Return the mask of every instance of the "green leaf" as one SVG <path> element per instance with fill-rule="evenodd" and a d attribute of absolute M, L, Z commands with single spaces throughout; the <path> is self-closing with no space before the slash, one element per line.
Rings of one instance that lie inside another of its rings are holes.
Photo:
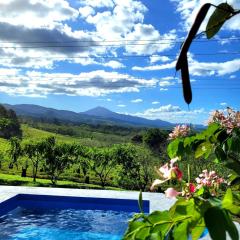
<path fill-rule="evenodd" d="M 222 203 L 222 207 L 228 210 L 233 214 L 238 215 L 240 215 L 240 206 L 234 204 L 234 200 L 232 192 L 230 188 L 228 188 L 226 193 L 223 199 Z"/>
<path fill-rule="evenodd" d="M 236 135 L 238 134 L 233 134 L 232 139 L 230 150 L 234 152 L 240 153 L 240 146 L 239 148 L 240 144 L 240 136 Z"/>
<path fill-rule="evenodd" d="M 172 217 L 171 219 L 170 212 L 168 211 L 155 211 L 151 213 L 146 220 L 152 223 L 153 225 L 151 232 L 152 233 L 161 233 L 161 236 L 165 236 L 170 230 L 172 226 L 173 222 Z"/>
<path fill-rule="evenodd" d="M 159 223 L 158 224 L 160 223 L 158 222 L 163 222 L 161 223 L 172 221 L 169 211 L 165 210 L 167 211 L 155 211 L 151 213 L 148 217 L 148 220 L 153 224 Z"/>
<path fill-rule="evenodd" d="M 212 144 L 209 142 L 204 142 L 200 144 L 197 148 L 195 152 L 195 158 L 198 158 L 204 155 L 205 159 L 206 158 L 211 154 L 212 150 Z"/>
<path fill-rule="evenodd" d="M 227 162 L 225 165 L 226 167 L 232 170 L 239 175 L 240 175 L 240 162 L 235 161 L 233 162 L 232 160 L 231 162 Z"/>
<path fill-rule="evenodd" d="M 218 145 L 215 149 L 215 154 L 218 160 L 219 159 L 220 161 L 224 161 L 228 158 L 227 157 L 225 153 L 221 147 L 219 146 Z"/>
<path fill-rule="evenodd" d="M 141 213 L 145 212 L 143 210 L 143 205 L 142 194 L 142 190 L 140 190 L 138 202 L 138 205 Z"/>
<path fill-rule="evenodd" d="M 198 222 L 197 221 L 196 226 L 193 227 L 191 234 L 192 240 L 198 240 L 204 231 L 205 230 L 205 226 L 204 219 L 202 218 L 200 218 Z"/>
<path fill-rule="evenodd" d="M 175 139 L 175 140 L 169 143 L 167 148 L 167 152 L 170 158 L 173 158 L 177 156 L 178 149 L 180 141 L 179 139 Z"/>
<path fill-rule="evenodd" d="M 176 239 L 187 240 L 188 238 L 188 221 L 185 221 L 175 226 L 173 230 L 173 235 L 174 239 Z"/>
<path fill-rule="evenodd" d="M 226 224 L 225 224 L 227 232 L 228 232 L 232 240 L 239 240 L 239 236 L 238 231 L 235 225 L 230 217 L 231 216 L 227 213 L 229 212 L 224 211 L 225 216 Z"/>
<path fill-rule="evenodd" d="M 161 240 L 164 238 L 160 236 L 162 235 L 161 234 L 157 232 L 153 233 L 152 233 L 145 239 L 148 240 Z"/>
<path fill-rule="evenodd" d="M 206 29 L 206 34 L 208 39 L 212 38 L 221 28 L 222 26 L 225 22 L 231 15 L 234 11 L 234 10 L 230 5 L 226 3 L 219 4 L 211 16 L 208 22 Z"/>
<path fill-rule="evenodd" d="M 208 227 L 209 233 L 210 235 L 213 240 L 226 240 L 226 232 L 228 232 L 232 239 L 233 240 L 239 240 L 238 231 L 235 225 L 231 219 L 227 211 L 218 207 L 212 207 L 208 209 L 207 210 L 204 215 L 204 218 L 207 229 Z"/>
<path fill-rule="evenodd" d="M 143 228 L 138 231 L 135 236 L 135 239 L 142 240 L 144 240 L 149 236 L 150 232 L 150 228 L 149 227 L 147 228 Z"/>
<path fill-rule="evenodd" d="M 210 235 L 213 240 L 226 240 L 226 235 L 225 228 L 224 223 L 225 225 L 224 216 L 224 215 L 221 209 L 217 207 L 211 207 L 213 208 L 209 208 L 205 213 L 204 218 L 206 226 L 208 229 Z"/>

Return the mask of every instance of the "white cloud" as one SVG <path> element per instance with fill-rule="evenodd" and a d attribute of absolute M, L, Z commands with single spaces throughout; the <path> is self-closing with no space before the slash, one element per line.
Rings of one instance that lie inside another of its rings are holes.
<path fill-rule="evenodd" d="M 219 104 L 224 107 L 228 105 L 227 104 L 226 102 L 223 102 Z"/>
<path fill-rule="evenodd" d="M 53 28 L 57 23 L 72 19 L 76 19 L 79 14 L 77 10 L 73 8 L 69 5 L 68 1 L 62 0 L 50 0 L 52 1 L 44 0 L 10 0 L 6 1 L 0 1 L 0 22 L 9 23 L 13 25 L 24 26 L 30 28 L 45 27 L 43 28 L 49 27 Z"/>
<path fill-rule="evenodd" d="M 142 2 L 134 0 L 85 0 L 79 1 L 80 7 L 78 10 L 70 6 L 67 0 L 11 0 L 0 2 L 0 41 L 7 42 L 18 42 L 14 44 L 8 44 L 8 47 L 17 47 L 16 49 L 12 48 L 0 49 L 1 58 L 0 65 L 7 67 L 42 68 L 53 69 L 60 62 L 67 61 L 71 63 L 78 63 L 85 66 L 95 64 L 113 68 L 114 69 L 125 67 L 120 61 L 113 61 L 105 62 L 100 57 L 107 54 L 117 56 L 117 49 L 124 49 L 123 54 L 133 53 L 140 54 L 149 54 L 163 51 L 172 47 L 174 43 L 157 45 L 135 45 L 140 41 L 146 39 L 160 41 L 162 37 L 170 37 L 176 39 L 176 34 L 174 30 L 167 33 L 161 34 L 152 25 L 144 23 L 144 16 L 148 10 Z M 57 47 L 29 48 L 21 48 L 26 46 L 25 42 L 42 42 L 42 45 L 49 42 Z M 64 21 L 74 21 L 80 25 L 72 27 L 70 23 Z M 110 39 L 121 41 L 119 42 L 108 42 L 103 44 L 103 42 Z M 80 28 L 90 23 L 90 30 Z M 67 44 L 76 45 L 76 47 L 60 47 Z M 125 46 L 127 41 L 132 36 L 132 42 L 128 42 L 129 46 Z M 95 47 L 91 45 L 98 45 L 101 44 L 107 46 Z M 162 56 L 162 61 L 167 61 L 166 57 Z"/>
<path fill-rule="evenodd" d="M 123 108 L 127 106 L 123 104 L 122 104 L 120 104 L 116 106 Z"/>
<path fill-rule="evenodd" d="M 160 102 L 158 101 L 153 101 L 152 104 L 155 105 L 160 104 Z"/>
<path fill-rule="evenodd" d="M 95 12 L 93 8 L 89 6 L 85 6 L 80 8 L 79 9 L 80 17 L 85 18 L 89 16 L 90 15 L 96 14 L 95 13 Z"/>
<path fill-rule="evenodd" d="M 111 0 L 81 0 L 80 3 L 84 5 L 89 6 L 96 8 L 104 8 L 102 7 L 112 8 L 114 6 L 114 2 Z"/>
<path fill-rule="evenodd" d="M 174 82 L 166 81 L 160 81 L 159 84 L 160 87 L 166 87 L 171 86 L 176 84 Z"/>
<path fill-rule="evenodd" d="M 152 25 L 148 24 L 149 25 L 145 24 L 139 23 L 134 25 L 134 30 L 126 35 L 126 38 L 129 39 L 138 41 L 142 39 L 146 39 L 159 42 L 157 43 L 159 44 L 142 44 L 137 44 L 133 47 L 134 46 L 126 46 L 125 48 L 128 53 L 140 55 L 147 54 L 151 54 L 164 51 L 169 49 L 173 47 L 174 45 L 174 41 L 171 41 L 167 42 L 163 40 L 160 39 L 164 38 L 171 39 L 175 40 L 176 36 L 175 32 L 173 30 L 171 33 L 160 35 L 160 34 Z M 165 43 L 163 45 L 162 42 L 163 42 Z"/>
<path fill-rule="evenodd" d="M 154 55 L 150 57 L 150 63 L 154 63 L 159 61 L 162 62 L 166 62 L 172 60 L 170 58 L 166 56 Z"/>
<path fill-rule="evenodd" d="M 112 60 L 108 62 L 102 64 L 103 66 L 110 67 L 114 69 L 124 68 L 125 66 L 125 65 L 117 61 Z M 99 62 L 98 64 L 100 64 Z"/>
<path fill-rule="evenodd" d="M 190 122 L 195 123 L 199 123 L 199 117 L 206 113 L 204 109 L 203 108 L 199 109 L 192 110 L 190 111 L 181 109 L 179 106 L 175 106 L 170 104 L 168 105 L 161 106 L 158 108 L 154 108 L 146 109 L 145 111 L 132 114 L 130 115 L 133 115 L 150 119 L 159 119 L 175 123 L 186 123 Z"/>
<path fill-rule="evenodd" d="M 114 5 L 109 4 L 103 7 L 108 7 L 102 11 L 98 11 L 94 16 L 90 15 L 86 18 L 86 22 L 94 26 L 96 30 L 95 35 L 99 36 L 100 39 L 104 40 L 108 40 L 111 35 L 111 39 L 120 40 L 124 42 L 128 40 L 127 45 L 125 44 L 123 46 L 120 41 L 117 47 L 123 47 L 127 54 L 151 54 L 164 51 L 173 47 L 174 45 L 174 41 L 170 42 L 166 44 L 161 44 L 163 38 L 167 38 L 176 39 L 176 35 L 175 30 L 170 31 L 167 33 L 161 34 L 155 27 L 150 24 L 144 24 L 144 15 L 148 10 L 146 6 L 142 2 L 133 0 L 126 0 L 122 1 L 118 0 L 114 0 Z M 141 44 L 147 42 L 138 42 L 146 39 L 155 41 L 159 41 L 159 44 Z M 93 7 L 91 0 L 85 2 L 85 6 L 89 6 Z M 97 11 L 97 5 L 94 11 Z M 100 1 L 100 5 L 102 5 L 102 1 Z"/>
<path fill-rule="evenodd" d="M 160 88 L 160 91 L 168 91 L 168 88 Z"/>
<path fill-rule="evenodd" d="M 133 103 L 140 103 L 144 101 L 141 99 L 135 99 L 130 101 Z"/>
<path fill-rule="evenodd" d="M 197 14 L 201 6 L 210 1 L 202 0 L 170 0 L 175 3 L 177 7 L 177 12 L 179 12 L 184 22 L 184 26 L 185 30 L 189 30 L 190 26 L 192 25 Z M 238 13 L 238 15 L 229 20 L 228 22 L 224 24 L 224 28 L 230 30 L 239 30 L 240 28 L 240 16 Z M 240 1 L 238 0 L 227 0 L 228 4 L 232 5 L 235 9 L 239 9 L 240 7 Z M 202 25 L 201 30 L 204 30 L 206 26 L 207 22 L 207 20 L 215 9 L 211 7 L 206 19 Z M 217 5 L 221 3 L 221 1 L 217 0 L 212 0 L 211 3 Z"/>
<path fill-rule="evenodd" d="M 137 66 L 133 66 L 132 69 L 132 70 L 139 71 L 154 71 L 159 70 L 170 69 L 175 68 L 176 62 L 177 61 L 174 61 L 170 63 L 156 65 L 150 66 L 141 67 Z"/>
<path fill-rule="evenodd" d="M 240 70 L 240 59 L 236 59 L 232 60 L 224 62 L 199 62 L 195 60 L 190 60 L 189 63 L 189 68 L 190 74 L 197 76 L 208 76 L 217 75 L 222 76 L 228 74 L 230 74 L 236 72 Z"/>
<path fill-rule="evenodd" d="M 134 92 L 139 92 L 140 88 L 148 88 L 155 87 L 158 81 L 154 79 L 148 79 L 136 78 L 127 74 L 122 74 L 115 72 L 109 72 L 101 70 L 89 72 L 83 72 L 79 74 L 63 73 L 48 73 L 33 71 L 27 71 L 24 75 L 13 69 L 6 74 L 7 78 L 1 78 L 0 83 L 0 91 L 10 95 L 19 95 L 24 96 L 31 95 L 29 96 L 37 95 L 46 96 L 50 94 L 59 95 L 66 94 L 64 95 L 79 96 L 102 96 L 113 93 Z M 0 69 L 0 73 L 8 71 L 9 70 Z"/>
<path fill-rule="evenodd" d="M 228 78 L 233 79 L 237 78 L 236 77 L 236 75 L 232 75 Z"/>

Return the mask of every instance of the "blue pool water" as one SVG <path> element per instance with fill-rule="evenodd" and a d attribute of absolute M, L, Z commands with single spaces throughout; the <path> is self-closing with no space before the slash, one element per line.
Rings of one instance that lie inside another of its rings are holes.
<path fill-rule="evenodd" d="M 76 240 L 84 239 L 91 240 L 99 239 L 106 240 L 120 240 L 127 226 L 127 222 L 132 215 L 129 212 L 105 210 L 87 210 L 65 209 L 46 209 L 26 208 L 18 207 L 7 214 L 0 217 L 0 224 L 1 228 L 0 235 L 0 240 L 69 240 L 67 239 Z"/>
<path fill-rule="evenodd" d="M 138 212 L 138 205 L 136 200 L 107 199 L 91 198 L 65 197 L 60 197 L 37 195 L 22 195 L 20 194 L 0 204 L 0 240 L 97 240 L 120 240 L 122 237 L 128 225 L 128 221 L 132 216 L 134 212 Z M 147 213 L 149 210 L 149 202 L 144 200 L 144 208 Z"/>

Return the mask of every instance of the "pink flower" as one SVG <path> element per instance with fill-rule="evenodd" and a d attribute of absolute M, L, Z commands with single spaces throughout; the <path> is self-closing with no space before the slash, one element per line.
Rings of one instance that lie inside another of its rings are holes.
<path fill-rule="evenodd" d="M 190 193 L 194 193 L 196 190 L 196 188 L 194 184 L 192 183 L 190 183 L 189 186 L 189 191 Z"/>
<path fill-rule="evenodd" d="M 197 185 L 198 184 L 196 188 L 199 189 L 202 187 L 207 187 L 214 196 L 216 193 L 216 189 L 218 189 L 220 184 L 224 183 L 225 181 L 224 179 L 219 177 L 216 173 L 215 171 L 209 171 L 208 173 L 208 170 L 203 170 L 201 174 L 200 173 L 198 178 L 196 178 Z"/>
<path fill-rule="evenodd" d="M 179 168 L 175 164 L 178 159 L 179 158 L 175 158 L 170 160 L 170 164 L 168 163 L 165 164 L 158 169 L 159 168 L 155 168 L 155 169 L 158 174 L 160 178 L 161 179 L 156 179 L 153 183 L 150 189 L 151 190 L 152 190 L 157 186 L 167 181 L 172 179 L 176 179 L 181 182 L 183 174 Z"/>
<path fill-rule="evenodd" d="M 224 113 L 217 110 L 218 111 L 213 112 L 209 120 L 208 119 L 208 124 L 214 123 L 218 123 L 219 124 L 224 128 L 225 128 L 228 134 L 231 134 L 233 129 L 237 127 L 240 127 L 240 111 L 236 112 L 232 109 L 228 107 L 227 110 L 227 114 L 225 117 Z"/>
<path fill-rule="evenodd" d="M 173 129 L 172 133 L 169 134 L 169 139 L 171 140 L 175 139 L 179 137 L 184 137 L 188 135 L 190 131 L 190 127 L 186 125 L 178 125 Z"/>
<path fill-rule="evenodd" d="M 172 168 L 171 171 L 171 179 L 177 179 L 179 181 L 183 180 L 182 179 L 183 174 L 181 170 L 176 166 Z"/>
<path fill-rule="evenodd" d="M 177 192 L 174 188 L 168 188 L 165 192 L 165 196 L 168 198 L 174 198 L 179 195 L 181 194 L 181 192 Z"/>

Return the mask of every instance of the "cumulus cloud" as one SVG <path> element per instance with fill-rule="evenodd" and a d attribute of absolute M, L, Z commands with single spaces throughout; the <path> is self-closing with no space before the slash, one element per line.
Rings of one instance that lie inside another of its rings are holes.
<path fill-rule="evenodd" d="M 152 104 L 155 105 L 159 104 L 161 102 L 157 101 L 153 101 Z"/>
<path fill-rule="evenodd" d="M 96 64 L 115 69 L 126 67 L 119 61 L 103 61 L 100 57 L 107 54 L 117 56 L 118 49 L 124 50 L 124 54 L 132 53 L 137 54 L 150 54 L 164 51 L 172 47 L 174 43 L 156 45 L 152 44 L 137 44 L 139 41 L 147 39 L 161 42 L 161 37 L 176 38 L 176 34 L 174 30 L 161 34 L 154 26 L 144 23 L 144 16 L 148 9 L 142 2 L 134 0 L 127 0 L 123 1 L 115 0 L 87 0 L 79 1 L 80 7 L 76 9 L 70 6 L 69 2 L 65 0 L 54 0 L 50 1 L 44 0 L 10 0 L 0 2 L 0 41 L 10 42 L 12 43 L 4 44 L 5 48 L 0 50 L 0 54 L 4 59 L 0 59 L 0 64 L 7 67 L 46 68 L 54 68 L 58 62 L 65 61 L 72 63 L 77 63 L 84 65 Z M 67 21 L 75 21 L 78 20 L 79 27 L 90 24 L 90 29 L 86 29 L 73 28 Z M 104 43 L 104 41 L 109 40 L 110 37 L 115 40 L 121 41 L 117 43 Z M 157 58 L 162 61 L 167 61 L 167 57 Z M 131 38 L 131 42 L 125 41 Z"/>
<path fill-rule="evenodd" d="M 158 61 L 162 62 L 166 62 L 172 60 L 168 57 L 163 55 L 164 56 L 156 55 L 152 55 L 150 58 L 150 63 L 160 62 Z"/>
<path fill-rule="evenodd" d="M 170 0 L 176 4 L 176 8 L 177 12 L 179 12 L 182 18 L 183 22 L 184 29 L 188 31 L 190 27 L 193 23 L 196 16 L 200 8 L 203 4 L 207 2 L 206 0 Z M 240 16 L 238 15 L 237 15 L 224 24 L 224 28 L 230 30 L 239 30 L 240 26 Z M 232 5 L 235 9 L 239 9 L 240 7 L 240 1 L 238 0 L 228 0 L 228 4 Z M 201 30 L 204 30 L 206 26 L 208 20 L 214 10 L 213 6 L 209 12 L 206 19 L 202 25 Z M 219 0 L 212 0 L 211 3 L 217 5 L 220 3 Z"/>
<path fill-rule="evenodd" d="M 123 68 L 126 66 L 118 61 L 110 60 L 112 61 L 107 62 L 102 64 L 103 66 L 110 67 L 114 69 Z M 100 64 L 99 62 L 98 64 Z"/>
<path fill-rule="evenodd" d="M 112 39 L 116 39 L 124 41 L 127 40 L 131 40 L 130 45 L 121 46 L 125 49 L 126 53 L 133 54 L 151 54 L 164 51 L 169 49 L 174 46 L 174 41 L 170 42 L 167 44 L 161 44 L 163 38 L 167 38 L 176 39 L 176 35 L 175 30 L 170 31 L 167 33 L 161 34 L 153 25 L 144 23 L 144 16 L 148 9 L 142 2 L 133 0 L 126 0 L 122 1 L 118 0 L 114 0 L 114 6 L 112 1 L 108 2 L 108 0 L 104 6 L 101 0 L 99 4 L 101 7 L 105 7 L 105 11 L 99 11 L 94 15 L 90 15 L 86 18 L 86 22 L 94 26 L 96 30 L 96 34 L 104 40 L 109 39 L 110 35 Z M 146 40 L 159 41 L 158 44 L 136 44 L 142 40 Z M 95 5 L 95 9 L 100 8 L 97 4 L 94 4 L 90 1 L 84 1 L 85 6 L 91 6 Z"/>
<path fill-rule="evenodd" d="M 199 62 L 195 60 L 191 60 L 189 63 L 189 70 L 192 75 L 197 76 L 208 76 L 217 75 L 222 76 L 228 74 L 230 74 L 236 72 L 240 70 L 240 59 L 234 59 L 229 61 L 223 62 Z"/>
<path fill-rule="evenodd" d="M 170 104 L 168 105 L 164 105 L 157 108 L 149 108 L 142 112 L 138 112 L 131 115 L 133 115 L 150 119 L 159 119 L 172 122 L 175 123 L 179 123 L 190 122 L 188 121 L 195 123 L 199 121 L 199 116 L 205 114 L 206 114 L 205 110 L 202 108 L 189 111 L 181 109 L 179 106 L 175 106 Z"/>
<path fill-rule="evenodd" d="M 130 101 L 133 103 L 140 103 L 144 101 L 141 99 L 135 99 Z"/>
<path fill-rule="evenodd" d="M 0 22 L 8 23 L 14 25 L 20 26 L 23 25 L 28 28 L 45 27 L 53 27 L 58 23 L 64 21 L 72 19 L 76 19 L 79 14 L 77 10 L 73 8 L 69 5 L 68 1 L 62 0 L 50 0 L 52 1 L 44 0 L 10 0 L 6 1 L 0 1 Z"/>
<path fill-rule="evenodd" d="M 160 39 L 164 38 L 170 39 L 175 39 L 176 37 L 175 31 L 173 31 L 167 34 L 160 35 L 159 31 L 156 30 L 152 25 L 148 24 L 149 25 L 145 24 L 139 23 L 134 25 L 134 30 L 126 35 L 126 38 L 129 39 L 138 41 L 142 39 L 147 39 L 153 41 L 157 41 L 158 44 L 135 45 L 134 47 L 130 46 L 126 46 L 125 48 L 128 53 L 136 54 L 138 55 L 147 54 L 151 54 L 159 52 L 165 51 L 172 48 L 174 45 L 174 41 L 171 41 L 167 42 L 163 40 Z M 165 43 L 163 45 L 162 42 L 163 42 Z"/>
<path fill-rule="evenodd" d="M 90 6 L 96 8 L 101 8 L 105 7 L 108 8 L 112 8 L 114 6 L 114 2 L 111 0 L 82 0 L 79 2 L 83 5 Z"/>
<path fill-rule="evenodd" d="M 160 91 L 168 91 L 168 88 L 162 88 L 161 86 Z"/>
<path fill-rule="evenodd" d="M 12 95 L 41 95 L 45 96 L 51 94 L 59 95 L 62 94 L 76 96 L 102 96 L 113 93 L 134 92 L 139 92 L 140 88 L 148 88 L 155 87 L 158 81 L 154 79 L 149 79 L 135 78 L 127 74 L 120 74 L 116 72 L 107 72 L 102 70 L 89 72 L 84 72 L 79 74 L 61 73 L 48 73 L 33 71 L 28 71 L 24 75 L 16 71 L 12 71 L 11 75 L 0 78 L 0 91 Z"/>
<path fill-rule="evenodd" d="M 120 104 L 116 106 L 123 108 L 127 106 L 123 104 L 122 104 Z"/>
<path fill-rule="evenodd" d="M 132 70 L 139 71 L 154 71 L 158 70 L 171 69 L 175 67 L 176 63 L 176 61 L 172 61 L 174 62 L 163 64 L 155 65 L 142 67 L 138 66 L 134 66 L 133 65 Z"/>
<path fill-rule="evenodd" d="M 95 10 L 91 7 L 89 6 L 85 6 L 80 8 L 79 9 L 80 17 L 85 18 L 89 16 L 90 15 L 91 15 L 95 14 Z"/>
<path fill-rule="evenodd" d="M 227 104 L 226 102 L 223 102 L 219 104 L 224 107 L 228 105 Z"/>

